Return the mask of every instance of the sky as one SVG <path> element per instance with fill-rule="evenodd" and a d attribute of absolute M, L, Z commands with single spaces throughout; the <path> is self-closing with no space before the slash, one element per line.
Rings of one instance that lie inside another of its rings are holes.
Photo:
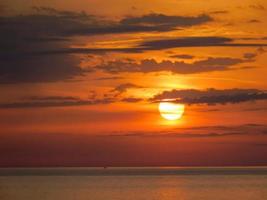
<path fill-rule="evenodd" d="M 74 1 L 52 0 L 25 1 L 17 0 L 2 0 L 0 6 L 0 167 L 108 166 L 267 166 L 267 84 L 266 80 L 267 70 L 267 2 L 263 0 L 240 0 L 232 1 L 212 0 L 208 1 L 192 0 L 78 0 Z M 159 104 L 166 101 L 184 106 L 184 112 L 180 119 L 170 121 L 163 117 L 159 111 Z"/>

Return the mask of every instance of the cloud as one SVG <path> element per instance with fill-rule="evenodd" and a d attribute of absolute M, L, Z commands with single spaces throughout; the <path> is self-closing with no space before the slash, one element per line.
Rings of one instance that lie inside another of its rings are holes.
<path fill-rule="evenodd" d="M 79 66 L 80 62 L 78 58 L 70 55 L 66 56 L 60 55 L 62 56 L 49 55 L 51 56 L 45 56 L 26 58 L 12 58 L 5 60 L 0 60 L 0 66 L 1 64 L 0 73 L 0 83 L 27 83 L 46 82 L 50 82 L 63 81 L 72 79 L 76 76 L 82 76 L 86 71 L 81 69 Z"/>
<path fill-rule="evenodd" d="M 50 96 L 46 97 L 38 97 L 30 98 L 26 101 L 24 100 L 8 103 L 4 103 L 0 104 L 0 108 L 8 109 L 11 108 L 23 108 L 48 107 L 60 107 L 79 106 L 96 105 L 113 103 L 116 100 L 112 98 L 99 98 L 85 99 L 81 99 L 77 97 L 73 97 Z"/>
<path fill-rule="evenodd" d="M 165 91 L 161 93 L 156 95 L 153 98 L 149 99 L 153 102 L 156 102 L 168 99 L 168 100 L 179 103 L 192 104 L 201 104 L 212 105 L 221 104 L 234 103 L 238 103 L 257 100 L 267 100 L 267 95 L 266 91 L 263 91 L 255 89 L 237 89 L 239 88 L 231 89 L 226 89 L 222 90 L 216 89 L 210 88 L 212 89 L 202 90 L 190 89 Z"/>
<path fill-rule="evenodd" d="M 251 59 L 255 58 L 258 54 L 256 53 L 246 53 L 242 56 L 246 59 Z"/>
<path fill-rule="evenodd" d="M 127 84 L 122 84 L 116 87 L 108 93 L 103 95 L 99 97 L 95 91 L 90 91 L 89 97 L 86 99 L 82 99 L 78 97 L 70 96 L 33 96 L 25 97 L 22 99 L 13 102 L 3 103 L 0 104 L 0 109 L 21 108 L 27 108 L 44 107 L 42 108 L 51 107 L 58 107 L 81 106 L 87 106 L 94 105 L 109 104 L 119 102 L 134 103 L 142 101 L 144 101 L 144 99 L 132 97 L 120 97 L 118 96 L 125 92 L 130 88 L 140 88 L 140 86 L 134 85 L 136 84 L 126 83 Z"/>
<path fill-rule="evenodd" d="M 77 56 L 71 55 L 38 54 L 37 51 L 46 51 L 46 49 L 53 50 L 68 47 L 70 40 L 69 38 L 63 36 L 66 30 L 77 26 L 77 21 L 84 21 L 87 19 L 93 21 L 93 18 L 82 13 L 65 12 L 61 12 L 51 9 L 41 8 L 43 9 L 37 10 L 39 14 L 0 17 L 0 43 L 1 47 L 0 54 L 0 63 L 1 67 L 0 72 L 0 83 L 25 83 L 48 82 L 65 81 L 84 74 L 84 71 L 80 67 L 80 60 Z"/>
<path fill-rule="evenodd" d="M 26 98 L 27 100 L 40 101 L 74 101 L 79 100 L 79 98 L 71 96 L 33 96 Z"/>
<path fill-rule="evenodd" d="M 67 54 L 100 54 L 113 52 L 128 53 L 141 53 L 145 51 L 160 50 L 175 48 L 196 47 L 257 47 L 262 48 L 267 46 L 267 44 L 263 43 L 235 43 L 233 38 L 219 37 L 209 37 L 203 36 L 205 37 L 189 37 L 166 39 L 145 41 L 135 46 L 122 48 L 85 48 L 63 47 L 59 46 L 58 48 L 40 48 L 40 50 L 34 51 L 22 52 L 19 54 L 15 52 L 12 53 L 13 57 L 18 56 L 22 57 L 23 56 L 27 57 L 32 56 L 41 56 Z M 6 52 L 2 52 L 2 56 L 0 53 L 0 58 L 3 58 L 11 56 Z M 242 38 L 243 40 L 247 40 L 252 38 Z"/>
<path fill-rule="evenodd" d="M 109 92 L 111 93 L 110 94 L 106 94 L 110 96 L 110 95 L 117 98 L 123 94 L 123 93 L 127 92 L 128 89 L 141 88 L 143 87 L 132 83 L 123 83 L 125 84 L 121 84 L 117 86 Z M 134 103 L 140 101 L 139 99 L 131 97 L 129 97 L 121 99 L 122 102 Z"/>
<path fill-rule="evenodd" d="M 264 53 L 265 53 L 265 51 L 262 47 L 258 47 L 255 51 L 256 52 L 248 52 L 243 54 L 243 58 L 248 60 L 248 61 L 250 60 L 251 61 L 255 60 L 256 57 Z"/>
<path fill-rule="evenodd" d="M 124 83 L 126 84 L 121 84 L 116 87 L 111 91 L 114 92 L 118 92 L 120 94 L 126 92 L 128 89 L 133 88 L 140 88 L 142 87 L 135 84 L 129 83 Z"/>
<path fill-rule="evenodd" d="M 213 47 L 211 46 L 225 47 L 229 46 L 230 47 L 251 47 L 255 46 L 257 47 L 262 46 L 266 46 L 267 44 L 249 43 L 234 43 L 234 39 L 225 37 L 218 37 L 212 36 L 208 37 L 204 36 L 205 37 L 183 37 L 168 39 L 155 40 L 147 41 L 144 42 L 139 45 L 139 48 L 146 50 L 160 50 L 173 48 L 190 47 Z"/>
<path fill-rule="evenodd" d="M 94 80 L 98 80 L 101 81 L 110 80 L 119 80 L 124 78 L 120 76 L 112 76 L 110 77 L 101 77 Z"/>
<path fill-rule="evenodd" d="M 185 27 L 203 24 L 212 21 L 211 17 L 207 15 L 200 15 L 195 17 L 189 16 L 169 16 L 162 14 L 154 13 L 138 17 L 128 17 L 120 21 L 120 24 L 130 26 L 128 25 L 135 26 L 139 26 L 152 27 L 156 26 L 158 30 L 164 31 L 171 30 L 172 30 L 177 27 Z"/>
<path fill-rule="evenodd" d="M 210 16 L 206 15 L 190 16 L 175 16 L 163 14 L 153 13 L 147 15 L 126 17 L 117 21 L 108 20 L 104 18 L 82 12 L 63 11 L 45 7 L 37 7 L 33 13 L 25 15 L 9 16 L 0 16 L 0 43 L 1 47 L 0 54 L 0 84 L 21 83 L 55 82 L 72 80 L 78 76 L 82 76 L 86 73 L 92 72 L 92 70 L 85 70 L 80 67 L 81 63 L 80 58 L 75 54 L 95 54 L 112 52 L 133 53 L 138 53 L 150 50 L 157 50 L 180 47 L 219 46 L 261 46 L 258 44 L 236 44 L 233 39 L 218 37 L 200 37 L 178 38 L 166 40 L 145 41 L 138 45 L 132 47 L 118 48 L 77 48 L 71 47 L 74 43 L 73 37 L 78 36 L 85 36 L 109 34 L 145 32 L 156 31 L 160 32 L 174 30 L 202 24 L 209 22 L 213 20 Z M 164 64 L 168 65 L 166 70 L 176 73 L 194 73 L 198 71 L 195 66 L 184 63 L 166 61 L 159 63 L 153 60 L 143 60 L 143 63 L 151 65 L 154 71 L 160 71 Z M 225 70 L 227 67 L 223 64 L 220 66 L 214 66 L 212 70 L 210 64 L 205 70 L 202 65 L 200 71 L 210 71 Z M 149 70 L 137 63 L 123 63 L 122 64 L 137 66 L 137 71 L 144 71 Z M 132 71 L 126 67 L 121 67 L 119 63 L 114 62 L 115 68 L 119 66 L 123 71 Z M 103 70 L 113 72 L 113 71 L 104 68 L 107 66 L 102 66 Z M 188 65 L 190 70 L 185 69 Z"/>
<path fill-rule="evenodd" d="M 131 103 L 136 103 L 144 100 L 141 98 L 127 97 L 129 98 L 124 98 L 120 101 L 124 102 Z"/>
<path fill-rule="evenodd" d="M 133 73 L 140 72 L 144 73 L 157 72 L 163 71 L 170 72 L 178 74 L 190 74 L 207 72 L 218 71 L 222 71 L 236 69 L 234 66 L 248 61 L 239 58 L 223 57 L 218 57 L 214 58 L 210 57 L 203 60 L 196 61 L 192 63 L 186 63 L 182 61 L 175 61 L 165 60 L 158 62 L 153 59 L 148 59 L 142 60 L 138 63 L 132 60 L 118 60 L 112 61 L 96 66 L 96 68 L 104 71 L 110 73 L 114 74 L 124 72 Z"/>
<path fill-rule="evenodd" d="M 112 21 L 94 15 L 90 15 L 84 12 L 63 11 L 45 7 L 35 7 L 33 13 L 24 15 L 10 16 L 0 16 L 0 63 L 1 67 L 0 72 L 0 83 L 19 83 L 64 81 L 86 73 L 80 67 L 80 60 L 71 54 L 105 53 L 111 51 L 132 52 L 141 51 L 137 48 L 110 49 L 70 48 L 73 43 L 73 37 L 78 36 L 85 36 L 109 34 L 157 31 L 166 31 L 184 27 L 202 24 L 212 20 L 208 15 L 202 15 L 193 17 L 189 16 L 170 16 L 162 14 L 152 14 L 136 17 L 127 17 L 118 21 Z"/>
<path fill-rule="evenodd" d="M 52 37 L 63 37 L 70 36 L 108 34 L 137 32 L 158 31 L 167 31 L 189 26 L 198 25 L 212 21 L 211 17 L 207 15 L 191 16 L 171 16 L 163 14 L 153 13 L 146 15 L 135 17 L 127 17 L 117 21 L 108 20 L 94 15 L 90 15 L 84 12 L 63 11 L 45 7 L 35 7 L 36 12 L 26 15 L 1 17 L 1 34 L 3 34 L 7 37 L 7 31 L 11 33 L 10 37 L 14 37 L 14 36 L 26 39 L 34 39 L 44 38 L 48 40 Z"/>
<path fill-rule="evenodd" d="M 224 126 L 207 126 L 191 127 L 175 129 L 170 129 L 162 131 L 155 131 L 151 132 L 147 131 L 131 132 L 123 133 L 119 133 L 115 132 L 108 135 L 110 136 L 115 137 L 164 137 L 187 138 L 204 138 L 225 137 L 229 137 L 239 135 L 253 135 L 251 136 L 260 135 L 267 135 L 267 126 L 262 124 L 240 124 L 242 125 Z"/>
<path fill-rule="evenodd" d="M 252 19 L 247 22 L 249 23 L 260 23 L 261 21 L 256 19 Z"/>
<path fill-rule="evenodd" d="M 265 7 L 263 5 L 259 4 L 252 4 L 248 6 L 250 7 L 249 8 L 255 9 L 258 10 L 265 10 Z"/>
<path fill-rule="evenodd" d="M 227 14 L 230 12 L 226 10 L 215 10 L 217 11 L 212 11 L 208 13 L 210 14 Z"/>
<path fill-rule="evenodd" d="M 43 50 L 39 50 L 35 52 L 27 52 L 21 55 L 26 56 L 39 56 L 43 55 L 64 54 L 100 54 L 112 52 L 131 53 L 141 53 L 145 51 L 162 50 L 174 48 L 197 47 L 262 47 L 267 46 L 267 44 L 263 43 L 235 43 L 235 40 L 231 38 L 221 37 L 212 37 L 203 36 L 199 37 L 182 37 L 169 39 L 153 40 L 145 41 L 132 47 L 118 48 L 67 48 L 47 49 Z M 246 40 L 249 38 L 242 38 Z M 1 58 L 1 53 L 0 56 Z"/>

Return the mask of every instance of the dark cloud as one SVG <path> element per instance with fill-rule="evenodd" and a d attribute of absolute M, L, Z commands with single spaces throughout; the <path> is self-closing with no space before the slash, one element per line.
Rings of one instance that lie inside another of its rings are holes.
<path fill-rule="evenodd" d="M 93 21 L 93 17 L 83 14 L 85 13 L 61 12 L 46 8 L 40 8 L 37 14 L 13 16 L 4 17 L 0 17 L 0 43 L 1 47 L 0 54 L 0 83 L 19 83 L 42 82 L 51 82 L 68 80 L 80 75 L 83 75 L 84 71 L 79 67 L 80 61 L 78 58 L 72 55 L 66 55 L 38 54 L 37 51 L 53 50 L 61 48 L 65 48 L 68 46 L 69 38 L 63 36 L 64 32 L 77 26 L 77 21 L 84 21 L 87 19 Z"/>
<path fill-rule="evenodd" d="M 256 57 L 257 55 L 257 53 L 246 53 L 242 56 L 246 59 L 252 59 Z"/>
<path fill-rule="evenodd" d="M 95 67 L 109 73 L 114 73 L 129 72 L 127 73 L 140 72 L 145 73 L 165 71 L 180 74 L 190 74 L 206 72 L 218 71 L 222 71 L 234 69 L 235 65 L 243 63 L 247 61 L 242 59 L 226 57 L 216 58 L 211 57 L 204 60 L 196 61 L 192 63 L 186 63 L 182 61 L 175 61 L 175 62 L 168 60 L 164 60 L 158 63 L 156 60 L 152 59 L 141 60 L 139 63 L 131 60 L 123 60 L 111 61 Z"/>
<path fill-rule="evenodd" d="M 62 54 L 100 54 L 112 52 L 131 53 L 140 53 L 145 51 L 160 50 L 175 48 L 196 47 L 262 47 L 267 46 L 267 44 L 263 43 L 235 43 L 234 39 L 223 37 L 202 37 L 187 37 L 167 39 L 157 40 L 144 41 L 137 45 L 132 47 L 120 48 L 61 48 L 55 49 L 41 50 L 34 52 L 28 52 L 21 55 L 26 56 L 32 55 L 37 56 L 45 55 Z"/>
<path fill-rule="evenodd" d="M 227 14 L 230 12 L 226 10 L 215 10 L 217 11 L 212 11 L 208 13 L 210 14 Z"/>
<path fill-rule="evenodd" d="M 234 103 L 238 103 L 257 100 L 267 100 L 267 93 L 264 91 L 259 90 L 255 89 L 227 89 L 221 90 L 210 88 L 212 89 L 202 90 L 190 89 L 165 91 L 159 94 L 154 96 L 151 100 L 152 102 L 156 102 L 168 99 L 171 101 L 179 103 L 192 104 L 203 104 L 212 105 L 221 104 Z"/>
<path fill-rule="evenodd" d="M 92 71 L 90 70 L 82 70 L 80 67 L 81 60 L 75 54 L 98 54 L 112 52 L 137 53 L 149 50 L 157 50 L 180 47 L 221 46 L 255 46 L 260 44 L 235 44 L 233 39 L 220 37 L 200 37 L 178 38 L 166 40 L 146 41 L 136 46 L 125 48 L 70 48 L 73 43 L 73 36 L 84 36 L 108 34 L 144 32 L 153 31 L 168 31 L 195 25 L 199 25 L 213 20 L 208 15 L 190 16 L 172 16 L 154 13 L 137 17 L 127 17 L 118 21 L 113 21 L 109 20 L 82 12 L 61 11 L 52 8 L 38 7 L 32 14 L 13 16 L 0 16 L 0 43 L 1 47 L 0 54 L 0 83 L 26 83 L 47 82 L 64 81 L 71 80 L 76 77 Z M 122 68 L 122 71 L 129 71 L 134 70 L 147 72 L 152 67 L 154 71 L 160 71 L 164 64 L 168 65 L 166 71 L 172 71 L 175 73 L 198 73 L 196 66 L 183 63 L 166 61 L 159 63 L 153 60 L 144 60 L 145 64 L 153 65 L 147 68 L 141 67 L 137 64 L 129 63 L 121 63 L 123 64 L 136 66 L 137 68 L 129 69 L 120 65 L 120 63 L 114 62 L 110 70 L 102 66 L 103 70 L 112 72 L 121 71 L 120 69 L 113 69 L 115 64 L 115 68 Z M 200 62 L 201 67 L 200 72 L 205 71 L 214 71 L 227 69 L 225 64 L 209 66 L 203 67 Z M 189 70 L 185 69 L 189 65 Z M 265 44 L 260 45 L 265 47 Z"/>
<path fill-rule="evenodd" d="M 112 76 L 110 77 L 101 77 L 94 80 L 98 80 L 101 81 L 110 80 L 119 80 L 124 78 L 120 76 Z"/>
<path fill-rule="evenodd" d="M 183 37 L 181 38 L 176 38 L 168 39 L 156 40 L 146 41 L 140 44 L 138 48 L 142 48 L 145 50 L 160 50 L 173 48 L 190 47 L 209 47 L 213 46 L 228 47 L 226 46 L 233 47 L 246 47 L 244 46 L 251 47 L 255 46 L 257 47 L 262 46 L 266 46 L 267 44 L 247 43 L 234 43 L 234 39 L 223 37 Z"/>
<path fill-rule="evenodd" d="M 79 66 L 80 60 L 69 54 L 105 53 L 110 51 L 133 52 L 140 51 L 140 48 L 110 49 L 97 49 L 69 48 L 73 41 L 71 37 L 83 35 L 86 36 L 104 34 L 127 33 L 154 31 L 166 31 L 184 27 L 202 24 L 212 20 L 209 16 L 205 15 L 195 16 L 197 17 L 170 16 L 162 14 L 153 14 L 137 17 L 128 17 L 118 21 L 113 21 L 109 20 L 82 12 L 62 11 L 51 8 L 43 7 L 35 7 L 32 14 L 12 16 L 0 16 L 0 44 L 1 48 L 0 53 L 0 83 L 12 83 L 45 82 L 63 81 L 71 79 L 79 75 L 83 75 L 84 71 Z"/>
<path fill-rule="evenodd" d="M 49 107 L 58 107 L 81 106 L 87 106 L 94 105 L 109 104 L 117 102 L 121 102 L 134 103 L 139 102 L 144 100 L 144 99 L 132 97 L 120 97 L 121 94 L 127 91 L 127 89 L 132 88 L 140 88 L 140 86 L 134 84 L 128 83 L 124 84 L 122 84 L 116 87 L 108 93 L 103 95 L 102 97 L 99 97 L 95 91 L 90 91 L 90 94 L 89 94 L 87 99 L 82 99 L 78 97 L 70 96 L 35 96 L 25 97 L 19 100 L 13 101 L 15 102 L 1 103 L 0 105 L 0 109 L 19 108 L 25 108 L 44 107 L 42 108 Z"/>
<path fill-rule="evenodd" d="M 191 16 L 170 16 L 162 14 L 157 14 L 155 13 L 137 17 L 127 17 L 119 21 L 112 21 L 82 12 L 62 11 L 51 8 L 41 7 L 37 7 L 35 13 L 27 15 L 23 15 L 3 17 L 0 18 L 1 32 L 1 36 L 12 37 L 27 39 L 34 39 L 44 38 L 48 39 L 51 37 L 61 37 L 83 35 L 107 34 L 136 32 L 153 31 L 167 31 L 182 27 L 197 25 L 212 21 L 212 18 L 207 15 Z M 8 31 L 11 35 L 6 35 Z"/>
<path fill-rule="evenodd" d="M 243 58 L 249 60 L 247 61 L 251 60 L 249 61 L 254 61 L 256 57 L 264 53 L 265 53 L 265 51 L 262 47 L 258 47 L 254 52 L 248 52 L 243 54 Z"/>
<path fill-rule="evenodd" d="M 66 56 L 60 55 L 62 56 L 49 55 L 51 56 L 32 57 L 27 59 L 25 58 L 18 58 L 14 59 L 0 60 L 0 83 L 23 83 L 46 82 L 51 82 L 69 80 L 77 76 L 82 76 L 86 72 L 79 67 L 79 62 L 78 58 L 70 55 Z"/>
<path fill-rule="evenodd" d="M 19 101 L 8 103 L 4 103 L 0 104 L 0 108 L 8 109 L 9 108 L 25 108 L 44 107 L 57 107 L 76 106 L 97 105 L 104 104 L 108 104 L 112 103 L 116 100 L 112 98 L 102 98 L 96 99 L 98 98 L 88 99 L 82 99 L 74 97 L 64 97 L 56 96 L 50 97 L 36 97 L 33 99 L 25 101 Z"/>
<path fill-rule="evenodd" d="M 183 59 L 192 59 L 196 56 L 185 54 L 179 54 L 175 55 L 171 55 L 170 58 L 174 58 Z"/>
<path fill-rule="evenodd" d="M 124 98 L 120 101 L 130 103 L 134 103 L 139 102 L 144 100 L 141 98 L 127 97 L 129 98 Z"/>
<path fill-rule="evenodd" d="M 117 96 L 125 92 L 129 89 L 134 88 L 143 88 L 140 86 L 135 84 L 129 83 L 124 83 L 126 84 L 121 84 L 116 87 L 112 90 L 111 91 L 111 92 L 115 92 L 117 94 L 114 96 Z"/>
<path fill-rule="evenodd" d="M 55 49 L 39 50 L 35 52 L 29 52 L 21 54 L 24 56 L 36 56 L 60 54 L 101 54 L 113 52 L 128 53 L 141 53 L 146 51 L 161 50 L 169 49 L 174 48 L 197 47 L 263 47 L 267 46 L 267 44 L 263 43 L 235 43 L 234 39 L 222 37 L 184 37 L 182 38 L 167 39 L 159 40 L 152 40 L 143 42 L 140 44 L 132 47 L 118 48 L 61 48 Z M 0 56 L 1 59 L 1 53 Z"/>
<path fill-rule="evenodd" d="M 33 96 L 25 99 L 28 99 L 26 100 L 41 101 L 74 101 L 79 100 L 79 98 L 71 96 Z"/>
<path fill-rule="evenodd" d="M 249 23 L 260 23 L 261 21 L 256 19 L 252 19 L 247 22 Z"/>
<path fill-rule="evenodd" d="M 173 27 L 184 27 L 198 25 L 211 21 L 213 21 L 211 17 L 207 15 L 200 15 L 195 17 L 187 16 L 168 16 L 163 14 L 151 13 L 153 14 L 146 15 L 139 17 L 128 17 L 120 21 L 120 24 L 130 26 L 128 25 L 137 26 L 145 26 L 150 27 L 157 26 L 158 29 L 163 30 L 171 30 L 175 28 Z"/>

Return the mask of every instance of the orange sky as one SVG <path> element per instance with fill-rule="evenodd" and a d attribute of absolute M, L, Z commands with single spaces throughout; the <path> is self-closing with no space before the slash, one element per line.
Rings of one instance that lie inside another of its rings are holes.
<path fill-rule="evenodd" d="M 18 1 L 4 1 L 0 5 L 0 43 L 2 47 L 0 51 L 0 166 L 93 166 L 110 165 L 114 166 L 177 165 L 266 165 L 267 137 L 267 88 L 266 75 L 267 28 L 266 0 L 246 0 L 226 1 L 214 0 L 205 2 L 192 0 L 169 0 L 165 1 L 155 0 L 88 0 L 65 1 L 61 0 Z M 169 121 L 161 117 L 158 108 L 158 103 L 167 99 L 185 105 L 185 112 L 181 119 L 174 121 Z"/>

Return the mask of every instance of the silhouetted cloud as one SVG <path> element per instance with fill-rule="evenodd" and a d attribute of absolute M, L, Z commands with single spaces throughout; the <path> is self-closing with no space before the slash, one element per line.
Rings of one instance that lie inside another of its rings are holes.
<path fill-rule="evenodd" d="M 233 47 L 253 47 L 253 46 L 257 47 L 262 46 L 266 46 L 267 44 L 249 43 L 236 43 L 234 42 L 235 40 L 231 38 L 223 37 L 214 37 L 216 36 L 207 37 L 203 36 L 205 37 L 184 37 L 168 39 L 155 40 L 147 41 L 144 42 L 139 45 L 139 48 L 143 48 L 145 50 L 160 50 L 173 48 L 190 47 L 208 47 L 215 46 L 228 47 L 226 46 Z"/>
<path fill-rule="evenodd" d="M 0 17 L 1 30 L 0 34 L 6 39 L 8 38 L 25 39 L 29 41 L 47 41 L 51 39 L 59 38 L 69 36 L 105 34 L 154 31 L 167 31 L 176 29 L 182 27 L 197 25 L 212 21 L 212 18 L 207 15 L 191 16 L 170 16 L 163 14 L 154 13 L 137 17 L 127 17 L 117 21 L 106 20 L 106 19 L 94 15 L 90 15 L 84 12 L 61 11 L 52 8 L 42 7 L 35 7 L 36 12 L 32 14 L 24 15 Z"/>
<path fill-rule="evenodd" d="M 79 67 L 80 62 L 79 59 L 71 55 L 66 56 L 60 55 L 62 56 L 49 55 L 51 56 L 45 56 L 26 58 L 17 57 L 15 58 L 12 57 L 8 59 L 4 60 L 4 59 L 0 60 L 0 83 L 20 83 L 43 82 L 52 82 L 68 80 L 74 78 L 75 76 L 79 76 L 83 75 L 85 71 Z"/>
<path fill-rule="evenodd" d="M 130 53 L 141 53 L 145 51 L 162 50 L 174 48 L 197 47 L 257 47 L 262 48 L 267 46 L 267 43 L 239 43 L 235 42 L 235 39 L 224 37 L 212 37 L 202 36 L 200 37 L 183 37 L 168 39 L 154 40 L 150 40 L 142 42 L 136 46 L 121 48 L 63 48 L 53 49 L 38 51 L 34 53 L 30 52 L 30 55 L 42 55 L 65 54 L 96 54 L 113 52 Z M 250 40 L 253 38 L 241 38 L 244 40 Z M 263 38 L 257 38 L 254 40 L 263 40 Z"/>
<path fill-rule="evenodd" d="M 154 96 L 151 100 L 152 102 L 156 102 L 168 99 L 168 100 L 179 103 L 192 104 L 205 104 L 210 105 L 221 104 L 234 103 L 238 103 L 257 100 L 267 100 L 267 92 L 255 89 L 237 89 L 239 88 L 231 89 L 227 89 L 221 90 L 210 88 L 212 89 L 202 90 L 191 89 L 177 90 L 165 91 L 159 94 Z"/>
<path fill-rule="evenodd" d="M 217 10 L 209 12 L 209 14 L 227 14 L 230 12 L 226 10 Z"/>
<path fill-rule="evenodd" d="M 89 105 L 108 104 L 112 103 L 116 100 L 112 98 L 103 98 L 85 99 L 81 99 L 74 97 L 63 97 L 57 96 L 59 97 L 37 97 L 34 99 L 25 101 L 19 101 L 7 103 L 4 103 L 0 104 L 0 108 L 8 109 L 9 108 L 25 108 L 44 107 L 57 107 L 76 106 L 85 106 Z"/>
<path fill-rule="evenodd" d="M 252 59 L 256 57 L 257 55 L 257 53 L 246 53 L 242 56 L 246 59 Z"/>
<path fill-rule="evenodd" d="M 141 98 L 127 97 L 129 98 L 124 98 L 121 100 L 122 102 L 133 103 L 139 102 L 145 100 Z"/>
<path fill-rule="evenodd" d="M 18 100 L 0 104 L 0 109 L 22 108 L 49 107 L 58 107 L 81 106 L 87 106 L 94 105 L 109 104 L 119 102 L 135 103 L 137 102 L 144 101 L 144 99 L 132 97 L 120 97 L 121 94 L 127 91 L 127 89 L 132 88 L 139 88 L 140 86 L 128 83 L 129 84 L 124 84 L 120 85 L 113 90 L 109 93 L 106 94 L 101 97 L 98 97 L 95 91 L 91 91 L 89 95 L 89 98 L 85 99 L 83 99 L 78 97 L 70 96 L 32 96 L 28 97 Z"/>
<path fill-rule="evenodd" d="M 80 62 L 78 58 L 70 54 L 104 53 L 112 51 L 131 52 L 136 52 L 142 50 L 138 48 L 107 49 L 83 48 L 69 48 L 73 41 L 71 37 L 84 35 L 85 36 L 108 34 L 144 32 L 153 31 L 167 31 L 188 26 L 199 25 L 213 20 L 208 15 L 190 16 L 170 16 L 162 14 L 152 14 L 136 17 L 127 17 L 118 21 L 112 21 L 94 15 L 90 15 L 84 12 L 63 11 L 45 7 L 34 7 L 35 12 L 31 14 L 12 16 L 0 16 L 0 63 L 1 67 L 0 72 L 0 83 L 14 83 L 45 82 L 64 81 L 85 73 L 79 66 Z"/>
<path fill-rule="evenodd" d="M 71 96 L 32 96 L 28 98 L 26 98 L 27 100 L 40 101 L 63 101 L 61 100 L 68 101 L 74 101 L 79 100 L 79 98 Z"/>
<path fill-rule="evenodd" d="M 124 78 L 120 76 L 112 76 L 110 77 L 101 77 L 94 80 L 98 80 L 101 81 L 104 80 L 102 81 L 109 80 L 119 80 Z"/>
<path fill-rule="evenodd" d="M 142 26 L 151 27 L 156 26 L 160 30 L 171 30 L 175 28 L 173 27 L 186 27 L 188 26 L 199 25 L 213 20 L 212 19 L 211 17 L 207 15 L 200 15 L 195 17 L 187 16 L 169 16 L 162 14 L 154 13 L 138 17 L 128 17 L 120 21 L 120 24 L 130 26 L 128 25 L 137 26 Z"/>
<path fill-rule="evenodd" d="M 218 71 L 222 71 L 236 69 L 235 65 L 243 63 L 247 61 L 242 59 L 237 58 L 225 57 L 221 57 L 215 58 L 209 57 L 209 58 L 191 63 L 186 63 L 182 61 L 176 61 L 164 60 L 158 63 L 156 60 L 152 59 L 141 60 L 139 63 L 132 60 L 122 60 L 112 61 L 96 66 L 96 69 L 99 69 L 109 73 L 115 73 L 113 74 L 124 72 L 132 73 L 137 72 L 147 73 L 165 71 L 180 74 L 190 74 L 207 72 Z"/>
<path fill-rule="evenodd" d="M 168 31 L 203 24 L 214 20 L 209 16 L 204 14 L 196 16 L 175 16 L 153 13 L 147 15 L 127 17 L 117 21 L 108 20 L 94 15 L 90 15 L 84 12 L 61 11 L 52 8 L 42 7 L 37 7 L 32 14 L 12 16 L 0 16 L 0 44 L 1 48 L 0 53 L 0 84 L 11 83 L 24 83 L 51 82 L 71 80 L 76 77 L 92 71 L 92 69 L 85 70 L 80 67 L 81 61 L 76 54 L 96 54 L 112 52 L 133 53 L 138 53 L 151 50 L 158 50 L 182 47 L 232 46 L 266 46 L 266 44 L 244 43 L 235 43 L 234 39 L 221 37 L 191 37 L 177 38 L 165 40 L 145 41 L 135 46 L 122 48 L 78 48 L 70 47 L 73 43 L 73 36 L 84 36 L 123 33 L 130 33 L 156 31 Z M 241 60 L 230 58 L 210 58 L 206 61 L 201 61 L 190 64 L 179 62 L 163 61 L 159 63 L 154 60 L 144 60 L 140 63 L 117 61 L 111 62 L 110 70 L 105 64 L 98 68 L 112 73 L 138 71 L 136 72 L 171 71 L 175 73 L 195 73 L 209 71 L 229 70 L 232 65 L 242 62 Z M 128 67 L 133 65 L 133 70 Z M 216 65 L 210 62 L 218 62 Z M 225 66 L 227 62 L 230 66 Z M 127 66 L 119 66 L 122 64 Z"/>
<path fill-rule="evenodd" d="M 130 83 L 127 83 L 119 85 L 116 87 L 111 91 L 122 93 L 127 91 L 128 89 L 133 88 L 140 88 L 142 87 L 135 84 Z"/>
<path fill-rule="evenodd" d="M 249 23 L 260 23 L 261 21 L 256 19 L 252 19 L 247 22 Z"/>

